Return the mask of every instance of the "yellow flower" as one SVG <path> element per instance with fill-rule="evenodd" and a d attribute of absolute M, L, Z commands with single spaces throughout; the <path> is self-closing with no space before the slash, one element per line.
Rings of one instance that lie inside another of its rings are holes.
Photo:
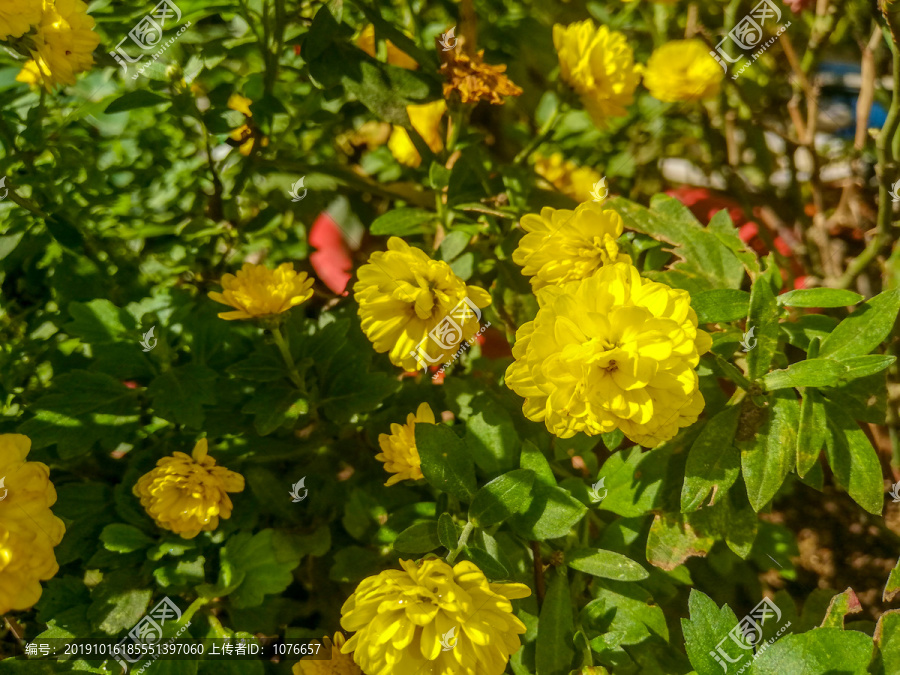
<path fill-rule="evenodd" d="M 565 159 L 561 153 L 554 153 L 549 158 L 540 156 L 536 157 L 534 166 L 536 173 L 549 182 L 561 192 L 579 203 L 593 200 L 595 185 L 599 184 L 598 189 L 601 194 L 606 190 L 605 179 L 601 174 L 588 167 L 580 167 L 573 162 Z"/>
<path fill-rule="evenodd" d="M 391 424 L 391 434 L 380 434 L 378 440 L 382 452 L 376 455 L 376 459 L 384 463 L 385 470 L 393 474 L 384 485 L 389 486 L 406 479 L 416 480 L 424 478 L 420 466 L 420 460 L 415 439 L 415 423 L 424 423 L 435 424 L 435 416 L 428 403 L 421 403 L 415 414 L 409 413 L 405 426 L 395 423 Z"/>
<path fill-rule="evenodd" d="M 227 103 L 227 107 L 233 110 L 240 112 L 247 117 L 252 117 L 252 113 L 249 106 L 252 105 L 252 100 L 243 96 L 236 92 L 231 94 Z"/>
<path fill-rule="evenodd" d="M 252 121 L 252 111 L 250 110 L 251 100 L 235 92 L 229 98 L 227 105 L 230 109 L 240 112 L 247 118 L 247 122 L 241 126 L 232 131 L 229 136 L 239 147 L 239 153 L 247 157 L 251 153 L 257 139 L 259 139 L 262 147 L 268 147 L 269 143 L 269 139 L 265 137 Z"/>
<path fill-rule="evenodd" d="M 589 277 L 602 266 L 618 262 L 632 262 L 628 254 L 620 253 L 616 239 L 623 234 L 623 222 L 618 213 L 612 210 L 604 210 L 601 204 L 590 201 L 580 204 L 574 211 L 547 207 L 543 208 L 540 215 L 528 214 L 521 219 L 520 225 L 527 233 L 520 241 L 517 248 L 513 253 L 513 261 L 523 267 L 523 274 L 531 277 L 532 288 L 536 291 L 548 285 L 554 285 Z"/>
<path fill-rule="evenodd" d="M 229 519 L 232 511 L 232 503 L 227 493 L 244 491 L 244 479 L 241 475 L 216 464 L 216 460 L 209 456 L 207 440 L 203 439 L 197 442 L 191 456 L 181 452 L 175 452 L 173 456 L 160 459 L 154 469 L 141 477 L 133 488 L 133 492 L 140 500 L 142 506 L 159 527 L 172 531 L 186 539 L 194 538 L 202 531 L 214 531 L 219 523 L 219 518 Z"/>
<path fill-rule="evenodd" d="M 385 40 L 387 48 L 387 60 L 388 64 L 411 70 L 417 69 L 418 65 L 416 61 L 394 45 L 390 40 Z M 356 46 L 373 58 L 377 58 L 375 35 L 374 26 L 371 24 L 364 28 L 357 39 Z"/>
<path fill-rule="evenodd" d="M 387 251 L 374 252 L 358 272 L 358 281 L 353 288 L 363 331 L 379 354 L 388 352 L 392 364 L 413 372 L 421 367 L 416 355 L 430 364 L 437 364 L 456 352 L 463 339 L 471 339 L 479 329 L 479 320 L 466 299 L 480 309 L 491 304 L 491 296 L 481 288 L 466 285 L 452 270 L 446 262 L 432 260 L 421 250 L 410 246 L 399 237 L 390 237 Z M 441 324 L 444 330 L 439 331 L 440 342 L 427 334 Z M 459 326 L 462 332 L 460 336 L 454 326 Z"/>
<path fill-rule="evenodd" d="M 43 81 L 39 67 L 34 60 L 29 60 L 24 63 L 22 68 L 16 78 L 16 81 L 35 86 L 41 86 Z"/>
<path fill-rule="evenodd" d="M 700 39 L 670 41 L 657 49 L 651 55 L 644 73 L 644 84 L 655 98 L 665 102 L 697 101 L 716 96 L 719 91 L 724 74 L 719 65 L 709 54 L 709 49 Z"/>
<path fill-rule="evenodd" d="M 43 0 L 4 0 L 0 5 L 0 40 L 20 37 L 29 32 L 33 26 L 37 25 L 41 20 L 43 5 Z"/>
<path fill-rule="evenodd" d="M 627 112 L 625 107 L 633 103 L 633 95 L 640 78 L 640 71 L 633 61 L 633 53 L 623 34 L 610 30 L 605 26 L 596 27 L 590 19 L 565 26 L 558 24 L 553 27 L 553 41 L 558 54 L 562 79 L 578 93 L 585 107 L 597 126 L 604 127 L 608 118 L 625 116 Z"/>
<path fill-rule="evenodd" d="M 333 641 L 326 636 L 323 641 L 326 648 L 331 644 L 333 645 L 331 660 L 314 660 L 312 656 L 305 657 L 300 661 L 294 664 L 292 671 L 294 675 L 364 675 L 363 671 L 356 664 L 350 655 L 344 654 L 340 651 L 346 641 L 342 633 L 336 631 Z"/>
<path fill-rule="evenodd" d="M 226 274 L 221 279 L 223 293 L 211 292 L 207 295 L 216 302 L 232 306 L 236 311 L 224 312 L 217 315 L 223 319 L 229 320 L 258 318 L 280 314 L 308 300 L 313 294 L 312 288 L 314 281 L 304 272 L 295 272 L 292 263 L 283 263 L 274 270 L 269 269 L 264 265 L 245 263 L 236 275 Z"/>
<path fill-rule="evenodd" d="M 472 56 L 455 50 L 443 53 L 441 57 L 444 61 L 441 66 L 441 72 L 447 81 L 443 86 L 443 96 L 448 99 L 454 90 L 458 93 L 462 103 L 476 103 L 482 100 L 487 100 L 496 105 L 504 104 L 503 96 L 520 96 L 523 90 L 517 86 L 505 75 L 506 65 L 488 65 L 483 62 L 483 50 Z"/>
<path fill-rule="evenodd" d="M 515 361 L 506 371 L 506 384 L 524 399 L 523 414 L 533 421 L 543 421 L 550 432 L 565 439 L 581 431 L 590 436 L 621 429 L 629 439 L 650 448 L 672 438 L 680 428 L 694 423 L 705 405 L 694 368 L 711 345 L 710 336 L 697 328 L 697 319 L 687 292 L 641 278 L 638 270 L 626 262 L 605 266 L 587 279 L 544 288 L 537 294 L 539 309 L 537 316 L 518 330 L 513 351 Z"/>
<path fill-rule="evenodd" d="M 90 69 L 93 64 L 93 52 L 100 42 L 100 37 L 93 31 L 95 20 L 87 14 L 87 5 L 80 0 L 45 0 L 42 17 L 34 37 L 34 48 L 32 56 L 42 84 L 48 91 L 56 84 L 71 85 L 76 83 L 75 75 Z M 30 83 L 35 77 L 35 68 L 27 65 L 17 80 Z"/>
<path fill-rule="evenodd" d="M 452 567 L 441 559 L 428 559 L 417 565 L 412 561 L 400 560 L 401 570 L 387 570 L 363 580 L 342 607 L 342 628 L 356 632 L 341 650 L 343 654 L 353 652 L 355 661 L 367 675 L 499 675 L 504 672 L 510 656 L 520 648 L 519 635 L 526 631 L 525 625 L 514 615 L 511 600 L 530 596 L 531 592 L 526 585 L 489 583 L 479 568 L 471 562 L 461 562 Z M 453 648 L 443 651 L 441 639 Z"/>
<path fill-rule="evenodd" d="M 42 463 L 25 461 L 32 445 L 29 438 L 19 434 L 1 434 L 0 439 L 0 534 L 0 615 L 13 610 L 26 610 L 35 605 L 43 594 L 40 581 L 51 579 L 59 570 L 53 549 L 61 542 L 66 529 L 63 523 L 49 508 L 56 502 L 56 491 L 49 479 L 49 468 Z"/>
<path fill-rule="evenodd" d="M 406 110 L 412 126 L 423 139 L 431 150 L 436 153 L 442 150 L 444 146 L 440 130 L 440 121 L 447 109 L 446 102 L 443 98 L 436 101 L 418 105 L 407 105 Z M 418 167 L 421 162 L 421 158 L 407 131 L 403 127 L 395 125 L 388 141 L 388 146 L 397 161 L 407 166 Z"/>

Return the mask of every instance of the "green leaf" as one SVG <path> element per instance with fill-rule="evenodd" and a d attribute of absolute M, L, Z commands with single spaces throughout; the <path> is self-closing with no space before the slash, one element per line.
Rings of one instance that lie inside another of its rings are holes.
<path fill-rule="evenodd" d="M 555 568 L 547 585 L 547 592 L 541 608 L 535 651 L 535 659 L 536 675 L 568 675 L 575 654 L 573 646 L 574 622 L 571 594 L 565 568 Z"/>
<path fill-rule="evenodd" d="M 642 515 L 658 507 L 663 480 L 668 470 L 671 450 L 661 446 L 648 452 L 643 452 L 641 448 L 635 447 L 614 453 L 602 466 L 597 478 L 605 478 L 605 486 L 608 491 L 607 495 L 598 506 L 599 509 L 610 511 L 624 517 L 632 517 Z"/>
<path fill-rule="evenodd" d="M 283 360 L 271 349 L 267 347 L 259 349 L 248 358 L 227 368 L 227 372 L 239 378 L 261 382 L 271 382 L 287 377 L 287 371 Z"/>
<path fill-rule="evenodd" d="M 873 648 L 872 639 L 867 635 L 858 631 L 833 628 L 818 628 L 801 634 L 786 634 L 772 644 L 751 664 L 750 675 L 821 675 L 825 673 L 829 675 L 858 675 L 865 672 L 865 667 L 871 659 Z"/>
<path fill-rule="evenodd" d="M 870 376 L 878 373 L 889 367 L 896 361 L 896 357 L 891 355 L 874 355 L 869 355 L 846 358 L 840 361 L 841 365 L 845 367 L 845 371 L 840 378 L 841 383 L 856 379 Z"/>
<path fill-rule="evenodd" d="M 745 291 L 733 289 L 714 289 L 694 294 L 691 298 L 691 305 L 697 314 L 699 324 L 737 321 L 747 317 L 750 299 L 750 294 Z"/>
<path fill-rule="evenodd" d="M 797 443 L 796 436 L 799 425 L 799 406 L 794 393 L 790 389 L 776 393 L 769 398 L 770 404 L 766 421 L 751 440 L 736 442 L 741 450 L 742 471 L 747 487 L 748 496 L 753 509 L 758 512 L 774 497 L 787 475 L 794 466 Z"/>
<path fill-rule="evenodd" d="M 624 555 L 611 551 L 599 549 L 575 549 L 566 553 L 566 561 L 569 567 L 595 576 L 622 581 L 638 581 L 646 578 L 650 575 L 641 565 Z"/>
<path fill-rule="evenodd" d="M 550 487 L 556 487 L 557 483 L 549 463 L 543 453 L 530 441 L 525 441 L 522 446 L 520 460 L 521 468 L 530 470 L 534 472 L 536 481 Z"/>
<path fill-rule="evenodd" d="M 820 627 L 829 627 L 843 629 L 845 628 L 844 622 L 847 615 L 860 613 L 862 610 L 862 606 L 857 596 L 853 590 L 849 588 L 848 589 L 832 598 L 825 616 Z"/>
<path fill-rule="evenodd" d="M 374 220 L 369 231 L 374 235 L 389 235 L 402 237 L 425 232 L 427 228 L 423 225 L 437 219 L 437 215 L 433 212 L 417 208 L 401 208 L 390 210 Z"/>
<path fill-rule="evenodd" d="M 393 543 L 393 549 L 401 553 L 422 554 L 438 548 L 441 544 L 438 534 L 436 521 L 421 521 L 412 525 L 397 536 Z"/>
<path fill-rule="evenodd" d="M 679 514 L 657 514 L 654 518 L 648 537 L 646 551 L 648 561 L 655 566 L 667 571 L 673 570 L 690 557 L 697 556 L 705 556 L 711 549 L 715 542 L 714 537 L 696 532 L 686 517 Z"/>
<path fill-rule="evenodd" d="M 298 418 L 308 412 L 308 402 L 302 393 L 297 390 L 293 385 L 281 384 L 262 388 L 256 392 L 253 398 L 243 406 L 242 412 L 254 415 L 254 426 L 257 432 L 262 436 L 268 435 L 283 425 L 295 423 Z"/>
<path fill-rule="evenodd" d="M 812 289 L 798 289 L 787 292 L 778 296 L 777 303 L 782 306 L 812 308 L 833 308 L 844 307 L 857 304 L 863 300 L 863 296 L 851 291 L 840 289 L 820 288 Z"/>
<path fill-rule="evenodd" d="M 701 675 L 710 675 L 718 672 L 721 666 L 714 657 L 717 645 L 722 637 L 727 635 L 738 623 L 736 616 L 726 603 L 720 609 L 710 597 L 695 589 L 691 589 L 688 603 L 689 611 L 689 618 L 682 618 L 681 623 L 687 655 L 696 672 Z"/>
<path fill-rule="evenodd" d="M 470 502 L 475 495 L 477 487 L 474 464 L 467 448 L 460 438 L 450 429 L 444 425 L 416 424 L 415 429 L 416 444 L 420 458 L 422 472 L 426 480 L 434 487 L 450 494 L 465 502 Z"/>
<path fill-rule="evenodd" d="M 900 306 L 900 289 L 885 291 L 859 306 L 824 339 L 821 346 L 819 356 L 840 360 L 869 353 L 886 339 L 894 326 Z"/>
<path fill-rule="evenodd" d="M 156 414 L 165 419 L 196 429 L 201 427 L 205 419 L 204 404 L 210 405 L 216 403 L 216 388 L 217 372 L 201 364 L 189 364 L 174 368 L 161 374 L 153 380 L 148 388 L 148 393 L 152 400 Z"/>
<path fill-rule="evenodd" d="M 458 546 L 459 534 L 452 517 L 447 513 L 441 513 L 438 521 L 438 525 L 437 529 L 440 542 L 445 548 L 452 551 Z"/>
<path fill-rule="evenodd" d="M 639 645 L 655 634 L 665 640 L 669 640 L 669 632 L 662 609 L 655 603 L 652 595 L 638 584 L 595 578 L 592 583 L 595 599 L 582 610 L 583 624 L 590 623 L 605 632 L 618 633 L 617 639 L 620 645 Z M 595 650 L 600 639 L 595 637 L 591 642 Z"/>
<path fill-rule="evenodd" d="M 835 476 L 836 482 L 847 491 L 854 500 L 867 511 L 880 516 L 884 507 L 883 478 L 881 466 L 877 453 L 860 427 L 841 407 L 826 400 L 825 409 L 828 431 L 826 438 L 826 456 Z"/>
<path fill-rule="evenodd" d="M 891 675 L 900 671 L 900 610 L 886 610 L 879 618 L 874 634 L 875 655 L 869 670 L 872 675 Z"/>
<path fill-rule="evenodd" d="M 740 414 L 740 406 L 733 405 L 714 416 L 703 428 L 691 447 L 685 467 L 685 479 L 681 494 L 681 512 L 689 512 L 698 510 L 713 489 L 722 495 L 735 482 L 740 470 L 740 454 L 734 445 L 734 438 Z"/>
<path fill-rule="evenodd" d="M 110 114 L 146 107 L 156 106 L 164 103 L 168 105 L 172 102 L 159 95 L 144 89 L 138 89 L 127 93 L 112 101 L 106 108 L 104 112 Z"/>
<path fill-rule="evenodd" d="M 556 486 L 548 486 L 541 482 L 535 482 L 533 492 L 533 498 L 530 506 L 524 513 L 514 516 L 509 520 L 513 528 L 522 536 L 542 541 L 566 536 L 583 517 L 587 511 L 586 507 L 565 490 Z"/>
<path fill-rule="evenodd" d="M 517 435 L 512 417 L 501 401 L 491 389 L 485 390 L 480 383 L 460 378 L 451 378 L 446 381 L 444 386 L 454 414 L 466 424 L 465 442 L 470 451 L 476 466 L 489 475 L 496 475 L 516 468 L 522 442 Z"/>
<path fill-rule="evenodd" d="M 80 338 L 85 342 L 96 345 L 113 342 L 123 339 L 130 333 L 135 332 L 135 322 L 132 316 L 124 310 L 117 307 L 107 299 L 98 299 L 87 303 L 73 302 L 69 304 L 68 311 L 73 320 L 62 327 L 65 331 Z M 138 351 L 138 346 L 136 341 L 133 348 Z"/>
<path fill-rule="evenodd" d="M 128 553 L 146 548 L 155 542 L 137 528 L 133 526 L 120 523 L 113 523 L 105 527 L 101 533 L 100 538 L 107 550 L 122 553 Z"/>
<path fill-rule="evenodd" d="M 883 602 L 887 603 L 892 601 L 900 591 L 900 559 L 891 571 L 883 593 Z"/>
<path fill-rule="evenodd" d="M 608 450 L 613 451 L 619 447 L 624 439 L 624 433 L 619 429 L 615 429 L 614 431 L 601 434 L 601 439 Z"/>
<path fill-rule="evenodd" d="M 510 572 L 492 555 L 482 549 L 472 546 L 466 546 L 464 549 L 466 556 L 482 570 L 489 579 L 499 580 L 512 578 Z"/>
<path fill-rule="evenodd" d="M 804 391 L 800 409 L 800 420 L 797 438 L 797 473 L 802 479 L 815 464 L 825 443 L 827 428 L 823 396 L 815 389 L 808 389 Z"/>
<path fill-rule="evenodd" d="M 755 280 L 751 288 L 750 304 L 747 324 L 747 331 L 754 330 L 757 343 L 756 347 L 751 349 L 747 354 L 748 375 L 751 380 L 757 380 L 767 372 L 777 349 L 779 330 L 778 320 L 779 311 L 772 285 L 772 277 L 776 268 L 770 256 L 767 271 Z"/>
<path fill-rule="evenodd" d="M 106 574 L 101 582 L 91 592 L 91 604 L 87 612 L 87 617 L 98 631 L 111 635 L 130 629 L 140 620 L 148 608 L 153 593 L 134 573 L 134 569 L 118 569 Z"/>
<path fill-rule="evenodd" d="M 78 228 L 61 215 L 57 214 L 52 214 L 47 216 L 44 222 L 48 231 L 55 240 L 61 245 L 74 251 L 78 251 L 84 248 L 84 237 Z"/>
<path fill-rule="evenodd" d="M 769 372 L 763 376 L 762 382 L 768 391 L 796 387 L 827 387 L 836 385 L 847 370 L 841 363 L 830 359 L 820 358 L 814 358 L 792 364 L 788 368 Z"/>
<path fill-rule="evenodd" d="M 489 482 L 476 493 L 469 508 L 469 519 L 478 527 L 484 528 L 497 524 L 515 514 L 520 513 L 528 507 L 532 500 L 531 492 L 535 477 L 534 473 L 527 469 L 517 469 L 501 476 Z"/>

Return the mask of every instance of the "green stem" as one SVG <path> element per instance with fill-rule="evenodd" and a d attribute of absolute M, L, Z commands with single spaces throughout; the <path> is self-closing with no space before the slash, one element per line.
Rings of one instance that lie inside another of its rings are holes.
<path fill-rule="evenodd" d="M 465 547 L 470 536 L 475 527 L 473 523 L 471 521 L 467 522 L 459 539 L 457 547 L 455 550 L 449 553 L 446 560 L 448 564 L 452 564 Z"/>
<path fill-rule="evenodd" d="M 181 621 L 184 623 L 190 622 L 194 615 L 198 610 L 211 601 L 211 598 L 200 597 L 195 600 L 182 615 Z"/>
<path fill-rule="evenodd" d="M 532 140 L 514 159 L 513 164 L 518 165 L 522 164 L 537 148 L 541 144 L 549 138 L 562 115 L 562 110 L 563 106 L 561 101 L 554 109 L 550 116 Z"/>
<path fill-rule="evenodd" d="M 283 333 L 280 326 L 274 326 L 271 330 L 275 344 L 279 351 L 288 369 L 288 373 L 290 378 L 300 391 L 305 392 L 306 390 L 305 385 L 298 372 L 293 358 L 291 354 L 287 338 Z"/>

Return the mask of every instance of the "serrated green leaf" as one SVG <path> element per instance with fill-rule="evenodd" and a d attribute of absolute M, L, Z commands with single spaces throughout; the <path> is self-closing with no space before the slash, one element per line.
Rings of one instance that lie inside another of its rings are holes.
<path fill-rule="evenodd" d="M 573 549 L 566 554 L 566 563 L 573 569 L 596 576 L 621 581 L 638 581 L 646 578 L 650 575 L 641 565 L 624 555 L 611 551 L 599 549 Z"/>
<path fill-rule="evenodd" d="M 469 508 L 469 519 L 478 527 L 489 527 L 499 523 L 513 515 L 527 509 L 532 500 L 531 492 L 535 477 L 534 473 L 527 469 L 518 469 L 500 476 L 489 482 L 476 493 Z"/>
<path fill-rule="evenodd" d="M 754 661 L 749 671 L 750 675 L 784 675 L 789 672 L 793 675 L 859 675 L 865 672 L 865 666 L 871 659 L 873 647 L 871 638 L 862 632 L 832 628 L 818 628 L 803 634 L 786 634 L 771 645 Z"/>
<path fill-rule="evenodd" d="M 682 514 L 657 514 L 654 518 L 648 537 L 646 551 L 647 559 L 651 564 L 664 570 L 671 571 L 677 567 L 690 557 L 695 556 L 705 556 L 715 543 L 715 539 L 711 536 L 697 532 Z"/>
<path fill-rule="evenodd" d="M 287 377 L 287 370 L 285 364 L 273 350 L 267 348 L 258 350 L 248 358 L 227 368 L 227 372 L 239 378 L 262 382 L 275 381 Z"/>
<path fill-rule="evenodd" d="M 736 615 L 726 603 L 720 609 L 710 597 L 695 589 L 691 589 L 688 603 L 690 617 L 681 619 L 682 630 L 684 635 L 686 651 L 692 665 L 699 675 L 707 675 L 718 674 L 721 666 L 714 656 L 716 652 L 716 647 L 722 636 L 726 636 L 738 623 Z"/>
<path fill-rule="evenodd" d="M 886 339 L 895 324 L 900 306 L 900 289 L 885 291 L 859 306 L 830 333 L 822 342 L 819 357 L 841 360 L 851 357 L 866 355 Z"/>
<path fill-rule="evenodd" d="M 681 494 L 681 512 L 690 512 L 700 508 L 713 488 L 722 494 L 734 483 L 740 471 L 740 453 L 734 445 L 734 438 L 740 414 L 740 407 L 735 405 L 727 408 L 713 417 L 704 427 L 690 449 L 685 469 L 685 479 Z"/>
<path fill-rule="evenodd" d="M 174 368 L 161 374 L 152 381 L 147 391 L 152 400 L 156 414 L 165 419 L 196 429 L 201 427 L 205 418 L 203 405 L 213 405 L 216 401 L 216 387 L 217 373 L 210 368 L 199 364 L 189 364 Z"/>
<path fill-rule="evenodd" d="M 869 512 L 878 515 L 882 513 L 884 502 L 882 469 L 876 452 L 866 435 L 854 420 L 840 407 L 826 400 L 825 409 L 828 431 L 826 438 L 826 455 L 839 485 L 844 488 L 857 503 Z"/>
<path fill-rule="evenodd" d="M 255 393 L 252 399 L 243 406 L 242 412 L 254 415 L 254 426 L 258 433 L 263 436 L 268 435 L 283 425 L 293 423 L 301 416 L 308 412 L 308 402 L 302 393 L 290 384 L 266 386 Z"/>
<path fill-rule="evenodd" d="M 470 502 L 476 493 L 477 485 L 475 475 L 474 464 L 467 448 L 460 438 L 450 429 L 443 425 L 417 424 L 415 428 L 416 445 L 419 453 L 422 472 L 425 478 L 432 486 L 450 494 L 466 502 Z"/>

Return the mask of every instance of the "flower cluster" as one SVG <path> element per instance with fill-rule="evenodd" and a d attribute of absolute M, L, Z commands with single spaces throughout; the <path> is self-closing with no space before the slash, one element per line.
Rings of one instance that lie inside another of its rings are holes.
<path fill-rule="evenodd" d="M 1 434 L 0 439 L 0 534 L 0 615 L 13 610 L 24 610 L 36 605 L 42 594 L 41 580 L 50 580 L 59 570 L 53 548 L 61 543 L 65 530 L 63 522 L 53 514 L 50 508 L 56 501 L 56 491 L 49 479 L 49 468 L 42 463 L 25 461 L 32 445 L 30 439 L 20 434 Z"/>
<path fill-rule="evenodd" d="M 256 125 L 252 120 L 253 114 L 250 107 L 253 104 L 251 100 L 234 92 L 230 97 L 227 104 L 229 108 L 243 114 L 245 119 L 244 124 L 233 130 L 229 136 L 231 142 L 239 148 L 239 153 L 249 157 L 258 139 L 261 147 L 268 147 L 269 140 Z"/>
<path fill-rule="evenodd" d="M 212 531 L 217 528 L 220 518 L 227 519 L 231 517 L 232 503 L 227 493 L 244 491 L 244 477 L 216 464 L 216 460 L 208 455 L 208 444 L 205 438 L 196 443 L 191 456 L 181 452 L 175 452 L 173 456 L 160 459 L 154 469 L 141 477 L 133 488 L 133 492 L 140 500 L 142 506 L 159 527 L 172 531 L 186 539 L 194 538 L 202 531 Z"/>
<path fill-rule="evenodd" d="M 378 440 L 382 452 L 376 455 L 376 459 L 384 463 L 386 471 L 393 474 L 384 485 L 389 486 L 406 479 L 417 480 L 423 478 L 415 437 L 415 427 L 417 423 L 435 424 L 435 416 L 428 403 L 421 403 L 415 414 L 409 414 L 405 425 L 391 423 L 391 434 L 381 434 Z"/>
<path fill-rule="evenodd" d="M 604 177 L 596 171 L 588 167 L 580 167 L 573 162 L 565 159 L 562 154 L 557 152 L 547 157 L 539 156 L 535 158 L 534 166 L 536 173 L 550 183 L 561 192 L 578 202 L 584 202 L 596 199 L 594 195 L 595 185 L 602 191 L 606 188 Z"/>
<path fill-rule="evenodd" d="M 7 0 L 0 9 L 0 40 L 9 41 L 12 47 L 29 58 L 16 79 L 21 82 L 44 86 L 48 91 L 57 84 L 74 85 L 76 74 L 89 70 L 93 64 L 93 52 L 100 42 L 100 38 L 94 31 L 95 21 L 87 13 L 87 5 L 81 0 Z"/>
<path fill-rule="evenodd" d="M 387 570 L 363 580 L 343 606 L 341 624 L 346 631 L 357 631 L 341 649 L 343 653 L 352 653 L 357 664 L 369 675 L 401 675 L 432 672 L 437 675 L 499 675 L 504 672 L 509 658 L 521 646 L 519 637 L 527 628 L 513 613 L 511 600 L 530 596 L 531 592 L 527 586 L 516 583 L 502 584 L 490 583 L 476 565 L 467 561 L 452 566 L 439 559 L 427 559 L 418 564 L 412 561 L 400 560 L 401 570 Z M 451 634 L 456 636 L 453 649 L 442 650 L 441 638 Z"/>
<path fill-rule="evenodd" d="M 458 94 L 462 103 L 474 103 L 484 100 L 496 105 L 503 104 L 505 96 L 520 96 L 523 90 L 517 86 L 505 75 L 506 65 L 491 65 L 484 63 L 483 50 L 473 55 L 466 54 L 459 50 L 452 50 L 441 57 L 445 59 L 441 66 L 441 72 L 447 80 L 443 87 L 444 98 L 449 98 L 454 91 Z"/>
<path fill-rule="evenodd" d="M 605 266 L 588 278 L 541 289 L 537 294 L 539 310 L 535 319 L 519 328 L 513 350 L 515 361 L 506 372 L 506 384 L 525 399 L 523 413 L 531 420 L 544 422 L 549 432 L 566 439 L 578 432 L 595 435 L 620 429 L 632 441 L 653 448 L 695 421 L 705 405 L 695 369 L 701 356 L 711 347 L 710 335 L 697 328 L 697 317 L 690 305 L 690 294 L 641 277 L 636 267 L 623 262 Z"/>

